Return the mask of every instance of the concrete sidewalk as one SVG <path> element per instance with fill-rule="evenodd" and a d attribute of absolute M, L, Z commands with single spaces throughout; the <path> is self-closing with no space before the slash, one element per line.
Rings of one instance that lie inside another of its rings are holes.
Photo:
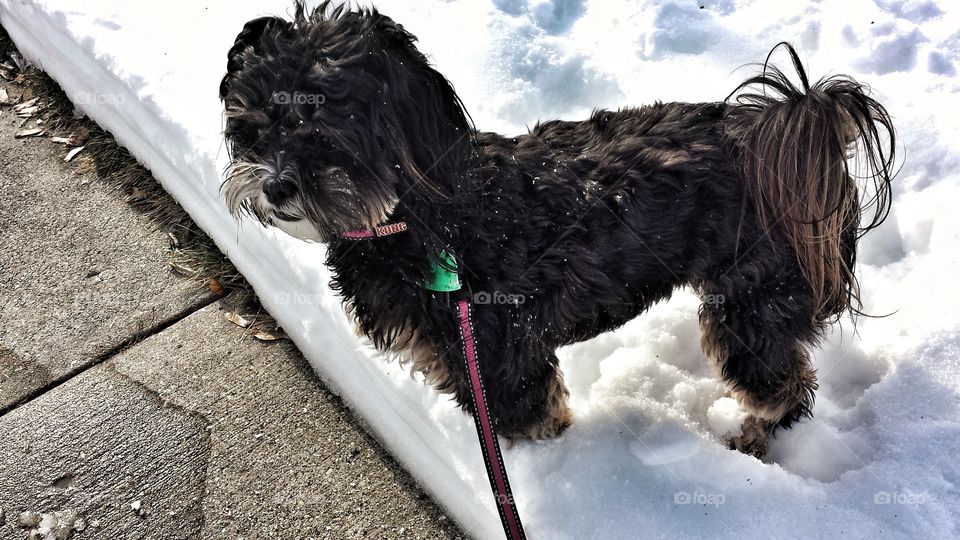
<path fill-rule="evenodd" d="M 298 352 L 286 341 L 263 343 L 223 318 L 231 298 L 223 300 L 170 272 L 168 238 L 99 179 L 78 174 L 74 165 L 63 163 L 64 148 L 43 139 L 14 139 L 21 121 L 5 106 L 0 118 L 0 291 L 0 538 L 453 538 L 463 535 L 361 427 L 340 400 L 326 390 Z M 21 94 L 21 86 L 3 85 L 12 97 Z"/>

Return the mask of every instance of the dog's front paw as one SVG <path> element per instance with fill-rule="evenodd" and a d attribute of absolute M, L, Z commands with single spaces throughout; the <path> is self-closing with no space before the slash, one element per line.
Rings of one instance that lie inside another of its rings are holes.
<path fill-rule="evenodd" d="M 766 454 L 768 447 L 768 439 L 772 431 L 773 423 L 758 417 L 751 415 L 744 420 L 742 427 L 742 432 L 739 436 L 731 437 L 726 439 L 729 448 L 754 457 L 759 458 Z"/>
<path fill-rule="evenodd" d="M 533 427 L 527 434 L 528 437 L 535 440 L 556 438 L 563 434 L 573 423 L 573 417 L 572 410 L 564 404 L 563 406 L 552 410 L 550 415 L 541 422 Z"/>
<path fill-rule="evenodd" d="M 551 409 L 548 415 L 530 425 L 513 430 L 501 431 L 503 437 L 512 441 L 525 439 L 534 440 L 541 440 L 550 439 L 558 437 L 572 425 L 573 421 L 573 417 L 572 410 L 563 403 L 562 406 Z"/>

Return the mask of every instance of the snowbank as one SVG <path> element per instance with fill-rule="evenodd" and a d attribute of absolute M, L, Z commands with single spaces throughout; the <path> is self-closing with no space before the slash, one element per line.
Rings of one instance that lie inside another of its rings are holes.
<path fill-rule="evenodd" d="M 867 311 L 890 317 L 862 320 L 856 334 L 849 325 L 831 335 L 815 359 L 821 383 L 814 419 L 779 437 L 763 462 L 724 449 L 718 437 L 736 431 L 742 412 L 726 398 L 699 350 L 695 297 L 683 292 L 618 331 L 560 351 L 577 418 L 575 426 L 559 441 L 517 445 L 504 451 L 519 506 L 532 538 L 730 537 L 734 536 L 939 538 L 960 537 L 960 471 L 955 454 L 960 441 L 960 271 L 955 248 L 960 237 L 960 125 L 955 112 L 960 94 L 960 12 L 947 2 L 883 0 L 762 2 L 747 0 L 511 0 L 406 2 L 383 0 L 377 6 L 421 37 L 421 47 L 452 81 L 481 129 L 516 133 L 539 118 L 582 118 L 590 109 L 671 100 L 708 101 L 722 99 L 747 73 L 737 67 L 763 59 L 771 46 L 782 39 L 796 43 L 813 76 L 845 71 L 870 84 L 895 118 L 906 155 L 890 220 L 864 241 L 861 274 Z M 217 89 L 226 51 L 244 21 L 261 14 L 290 12 L 290 4 L 282 0 L 143 3 L 109 0 L 79 4 L 65 0 L 0 0 L 0 20 L 24 53 L 56 78 L 81 109 L 109 130 L 147 166 L 238 266 L 317 370 L 436 499 L 473 535 L 494 538 L 500 534 L 470 419 L 394 364 L 373 356 L 369 347 L 356 341 L 334 295 L 329 292 L 322 247 L 302 244 L 249 222 L 238 226 L 228 215 L 218 192 L 224 160 Z"/>

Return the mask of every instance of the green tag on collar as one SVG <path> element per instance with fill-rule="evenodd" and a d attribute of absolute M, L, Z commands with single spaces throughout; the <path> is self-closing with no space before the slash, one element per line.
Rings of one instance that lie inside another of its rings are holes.
<path fill-rule="evenodd" d="M 461 288 L 456 260 L 451 254 L 445 251 L 441 251 L 439 255 L 439 260 L 431 260 L 431 274 L 424 286 L 428 290 L 439 292 L 454 292 Z"/>

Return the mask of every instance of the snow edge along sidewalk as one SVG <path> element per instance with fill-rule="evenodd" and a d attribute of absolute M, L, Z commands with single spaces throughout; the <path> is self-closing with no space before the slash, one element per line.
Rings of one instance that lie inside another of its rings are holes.
<path fill-rule="evenodd" d="M 215 162 L 191 147 L 185 132 L 139 98 L 133 90 L 73 36 L 55 23 L 67 15 L 46 11 L 33 0 L 0 0 L 0 21 L 22 53 L 56 80 L 68 95 L 94 95 L 105 91 L 96 81 L 111 81 L 110 91 L 122 94 L 123 100 L 97 100 L 76 106 L 110 133 L 155 175 L 161 184 L 234 263 L 260 296 L 262 302 L 295 342 L 327 385 L 338 393 L 376 437 L 459 524 L 464 530 L 481 537 L 499 538 L 501 532 L 492 508 L 479 504 L 472 487 L 461 479 L 448 452 L 436 451 L 422 435 L 438 430 L 421 411 L 414 411 L 397 394 L 387 375 L 373 367 L 359 351 L 360 344 L 335 330 L 326 335 L 325 354 L 310 344 L 305 326 L 295 309 L 283 309 L 276 293 L 311 295 L 317 291 L 295 289 L 302 284 L 275 245 L 249 228 L 238 231 L 236 238 L 223 232 L 237 228 L 218 195 L 219 175 Z M 317 306 L 315 315 L 328 320 L 328 328 L 336 328 L 332 314 Z M 353 399 L 361 393 L 377 395 L 375 399 Z M 163 151 L 150 141 L 165 141 Z M 439 465 L 447 469 L 446 474 L 436 474 Z"/>

